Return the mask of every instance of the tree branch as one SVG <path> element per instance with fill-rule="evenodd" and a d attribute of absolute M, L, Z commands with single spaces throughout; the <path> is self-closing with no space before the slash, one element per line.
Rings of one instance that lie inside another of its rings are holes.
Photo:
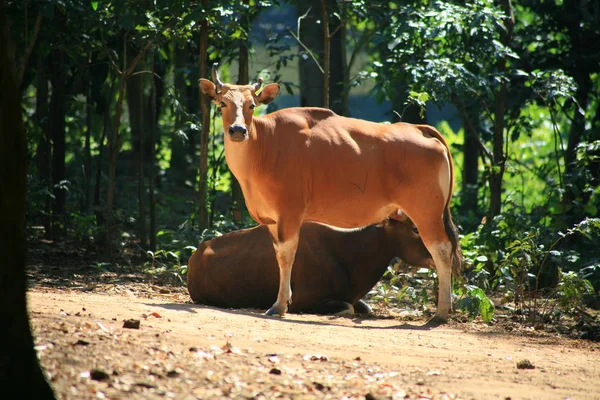
<path fill-rule="evenodd" d="M 491 153 L 486 147 L 477 134 L 476 136 L 476 131 L 467 113 L 461 100 L 454 96 L 453 100 L 460 113 L 462 118 L 466 125 L 466 129 L 467 129 L 474 134 L 474 138 L 476 139 L 481 151 L 490 161 L 493 166 L 494 164 L 494 157 Z"/>
<path fill-rule="evenodd" d="M 313 53 L 308 48 L 300 39 L 300 28 L 302 19 L 306 18 L 311 10 L 312 7 L 309 7 L 309 8 L 305 14 L 297 18 L 297 34 L 294 34 L 294 33 L 289 27 L 288 30 L 290 33 L 302 47 L 311 57 L 314 61 L 322 74 L 324 71 L 320 64 Z"/>
<path fill-rule="evenodd" d="M 41 27 L 42 17 L 41 13 L 38 13 L 32 39 L 27 48 L 22 60 L 21 65 L 17 73 L 17 78 L 16 82 L 18 87 L 20 88 L 24 74 L 28 64 L 29 59 L 32 53 L 36 43 L 39 32 Z"/>

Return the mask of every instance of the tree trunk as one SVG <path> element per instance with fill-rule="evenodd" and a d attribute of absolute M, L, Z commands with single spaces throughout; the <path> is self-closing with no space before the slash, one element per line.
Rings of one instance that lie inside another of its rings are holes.
<path fill-rule="evenodd" d="M 46 58 L 41 52 L 37 55 L 36 98 L 36 106 L 35 117 L 37 125 L 40 127 L 40 139 L 36 155 L 37 169 L 38 175 L 44 188 L 48 193 L 52 193 L 51 178 L 51 143 L 49 127 L 49 104 L 48 99 L 49 95 L 46 68 Z M 52 208 L 52 198 L 46 194 L 43 200 L 42 224 L 45 229 L 45 235 L 51 236 L 51 221 L 50 217 Z"/>
<path fill-rule="evenodd" d="M 202 124 L 200 140 L 200 159 L 199 182 L 199 228 L 201 232 L 205 229 L 209 227 L 208 198 L 208 186 L 207 182 L 208 174 L 208 149 L 210 122 L 210 104 L 206 96 L 200 96 L 200 102 L 202 117 Z M 207 77 L 208 51 L 208 23 L 206 19 L 200 20 L 199 70 L 199 77 Z M 207 7 L 208 0 L 203 0 L 204 7 Z"/>
<path fill-rule="evenodd" d="M 116 219 L 113 212 L 116 186 L 115 177 L 116 179 L 116 167 L 117 157 L 122 145 L 121 140 L 121 136 L 119 133 L 123 103 L 123 99 L 125 92 L 125 78 L 124 73 L 121 73 L 118 78 L 119 87 L 118 92 L 117 102 L 112 133 L 107 143 L 109 159 L 108 187 L 107 196 L 107 201 L 104 216 L 105 222 L 104 231 L 103 256 L 107 259 L 111 259 L 118 253 Z"/>
<path fill-rule="evenodd" d="M 99 145 L 99 152 L 97 160 L 94 191 L 94 211 L 96 215 L 96 221 L 99 226 L 104 224 L 104 215 L 101 211 L 100 202 L 101 182 L 103 151 L 104 145 L 107 135 L 110 130 L 110 109 L 108 105 L 104 108 L 103 119 L 103 128 Z M 112 86 L 110 92 L 112 98 Z"/>
<path fill-rule="evenodd" d="M 145 111 L 144 106 L 144 73 L 138 73 L 126 79 L 126 99 L 128 108 L 129 120 L 131 131 L 131 138 L 134 157 L 136 157 L 143 148 L 141 144 L 143 140 Z M 139 51 L 134 51 L 128 44 L 127 61 L 128 66 L 135 57 L 139 55 Z M 137 73 L 143 70 L 143 60 L 138 63 Z"/>
<path fill-rule="evenodd" d="M 140 146 L 140 151 L 138 151 L 138 227 L 139 246 L 146 251 L 147 247 L 146 212 L 145 202 L 146 198 L 145 189 L 145 162 L 144 158 L 145 138 L 145 133 L 142 131 L 139 142 Z"/>
<path fill-rule="evenodd" d="M 329 106 L 335 113 L 345 116 L 350 116 L 349 105 L 349 94 L 350 90 L 349 79 L 349 72 L 346 54 L 346 34 L 345 7 L 342 3 L 342 7 L 340 10 L 335 2 L 329 1 L 329 7 L 334 7 L 333 11 L 337 12 L 343 20 L 335 19 L 336 23 L 329 28 L 338 31 L 331 36 L 330 45 L 330 70 L 329 93 Z"/>
<path fill-rule="evenodd" d="M 321 0 L 304 0 L 298 3 L 298 15 L 304 15 L 310 8 L 310 11 L 306 18 L 302 19 L 300 29 L 300 39 L 321 63 L 323 59 L 323 31 L 322 24 L 317 23 L 320 18 Z M 311 57 L 299 57 L 300 105 L 304 107 L 311 106 L 315 106 L 319 107 L 323 106 L 323 81 L 324 77 L 319 67 Z"/>
<path fill-rule="evenodd" d="M 232 198 L 232 214 L 234 222 L 239 225 L 242 221 L 242 215 L 245 203 L 243 194 L 239 183 L 233 174 L 231 174 L 232 184 L 231 182 Z M 239 47 L 239 57 L 238 84 L 244 85 L 249 83 L 249 54 L 246 40 L 241 40 Z M 243 29 L 248 31 L 249 27 L 248 16 L 243 16 Z M 247 5 L 250 0 L 243 0 L 243 3 Z"/>
<path fill-rule="evenodd" d="M 479 173 L 478 171 L 479 151 L 479 141 L 478 137 L 479 133 L 476 129 L 480 124 L 476 122 L 474 123 L 471 116 L 479 115 L 471 110 L 466 116 L 471 120 L 463 122 L 464 130 L 463 161 L 462 179 L 461 200 L 461 214 L 466 215 L 470 212 L 477 216 L 478 210 Z"/>
<path fill-rule="evenodd" d="M 576 110 L 580 107 L 587 112 L 589 97 L 591 86 L 591 80 L 589 74 L 585 73 L 574 77 L 577 83 L 577 89 L 575 96 L 578 104 L 574 105 L 574 116 L 569 131 L 567 148 L 564 157 L 565 166 L 567 174 L 573 172 L 574 164 L 577 154 L 577 149 L 585 130 L 586 116 Z"/>
<path fill-rule="evenodd" d="M 84 164 L 83 168 L 84 178 L 84 192 L 81 207 L 81 211 L 86 214 L 89 210 L 91 205 L 92 171 L 91 140 L 93 128 L 93 101 L 91 95 L 91 84 L 87 83 L 86 102 L 86 128 L 84 148 Z"/>
<path fill-rule="evenodd" d="M 200 108 L 200 98 L 204 96 L 197 89 L 197 83 L 199 78 L 199 69 L 194 68 L 190 68 L 188 78 L 188 79 L 191 84 L 185 86 L 185 94 L 186 92 L 185 102 L 188 112 L 196 114 Z M 186 146 L 188 163 L 188 167 L 193 166 L 194 175 L 197 168 L 196 158 L 197 160 L 197 139 L 195 130 L 190 129 Z M 187 66 L 196 65 L 198 61 L 198 53 L 194 53 L 192 46 L 188 43 L 188 57 Z M 196 38 L 198 45 L 199 47 L 199 38 Z"/>
<path fill-rule="evenodd" d="M 144 92 L 145 74 L 140 73 L 132 76 L 126 80 L 126 97 L 129 114 L 129 119 L 131 130 L 133 154 L 132 162 L 135 159 L 137 164 L 138 186 L 138 208 L 137 231 L 141 249 L 147 249 L 145 203 L 146 198 L 145 191 L 144 167 L 146 155 L 145 140 L 145 99 Z M 132 51 L 131 46 L 128 52 L 128 63 L 136 57 L 140 53 Z M 138 72 L 143 70 L 143 61 L 140 61 L 136 69 Z"/>
<path fill-rule="evenodd" d="M 65 158 L 66 151 L 65 134 L 66 98 L 66 77 L 65 52 L 61 49 L 54 49 L 52 53 L 51 61 L 52 65 L 52 76 L 51 80 L 52 86 L 52 94 L 50 106 L 49 127 L 53 143 L 52 152 L 52 179 L 54 199 L 52 210 L 51 237 L 58 237 L 63 230 L 60 224 L 61 217 L 63 217 L 65 209 L 66 193 L 61 184 L 66 179 Z M 55 13 L 56 28 L 58 32 L 64 32 L 66 28 L 66 15 L 57 10 Z"/>
<path fill-rule="evenodd" d="M 495 104 L 493 134 L 493 161 L 489 179 L 490 193 L 490 203 L 487 216 L 490 221 L 501 212 L 502 198 L 502 183 L 505 169 L 506 155 L 504 150 L 505 110 L 506 107 L 507 85 L 504 79 L 495 95 Z M 504 45 L 508 46 L 511 40 L 514 23 L 514 18 L 512 10 L 511 0 L 501 0 L 501 7 L 507 18 L 504 23 L 506 31 L 501 34 L 501 40 Z M 507 69 L 507 56 L 498 60 L 498 72 L 502 75 L 506 73 Z"/>
<path fill-rule="evenodd" d="M 600 185 L 600 151 L 595 151 L 590 155 L 595 158 L 590 160 L 589 170 L 594 180 L 593 180 L 592 184 L 596 186 Z M 600 140 L 600 102 L 596 102 L 595 118 L 592 121 L 592 125 L 590 131 L 590 137 L 587 139 L 591 142 L 595 141 Z M 591 196 L 591 193 L 588 194 Z"/>
<path fill-rule="evenodd" d="M 186 148 L 188 145 L 191 133 L 188 129 L 184 129 L 183 124 L 186 119 L 182 112 L 176 115 L 176 126 L 187 134 L 187 140 L 179 135 L 172 135 L 171 142 L 171 156 L 169 168 L 169 177 L 175 185 L 183 185 L 188 178 L 186 172 L 188 161 L 187 163 L 186 156 L 187 152 Z M 174 44 L 174 91 L 180 96 L 179 100 L 181 105 L 187 105 L 187 90 L 185 70 L 188 64 L 188 55 L 186 49 L 178 49 Z M 190 112 L 196 109 L 188 109 Z"/>
<path fill-rule="evenodd" d="M 157 80 L 154 76 L 155 66 L 156 62 L 153 54 L 152 69 L 153 74 L 151 82 L 151 107 L 152 121 L 150 139 L 150 155 L 149 178 L 149 193 L 150 215 L 150 230 L 149 234 L 150 240 L 150 250 L 154 252 L 156 251 L 156 209 L 155 186 L 156 151 L 157 123 L 157 96 Z"/>
<path fill-rule="evenodd" d="M 145 103 L 144 88 L 145 78 L 144 74 L 137 74 L 127 80 L 127 99 L 128 101 L 130 121 L 132 129 L 132 137 L 135 130 L 137 134 L 134 138 L 134 144 L 137 140 L 137 149 L 134 145 L 134 158 L 137 154 L 138 192 L 138 219 L 137 223 L 138 231 L 138 236 L 140 243 L 140 247 L 145 250 L 147 249 L 146 212 L 145 202 L 146 198 L 145 189 L 145 155 L 146 151 L 145 128 L 144 124 L 145 120 Z M 136 114 L 136 118 L 131 117 Z"/>
<path fill-rule="evenodd" d="M 0 385 L 3 393 L 17 394 L 20 399 L 54 399 L 54 395 L 41 370 L 35 350 L 27 312 L 25 261 L 25 245 L 24 222 L 26 199 L 27 154 L 26 149 L 25 130 L 22 123 L 21 104 L 15 76 L 14 61 L 10 57 L 8 49 L 10 40 L 5 11 L 4 1 L 0 1 L 0 47 L 0 127 L 0 227 L 0 253 L 3 259 L 0 271 L 0 319 L 2 323 L 0 338 L 3 348 L 3 352 L 0 358 Z"/>
<path fill-rule="evenodd" d="M 111 259 L 117 255 L 118 251 L 117 223 L 114 213 L 114 203 L 116 187 L 116 164 L 118 155 L 122 147 L 122 136 L 119 132 L 122 112 L 127 80 L 131 78 L 138 64 L 152 44 L 150 40 L 143 49 L 128 64 L 127 51 L 127 36 L 124 36 L 124 41 L 122 61 L 124 60 L 123 71 L 117 71 L 118 87 L 118 93 L 117 102 L 112 133 L 108 140 L 109 166 L 107 201 L 105 211 L 105 219 L 102 258 Z"/>
<path fill-rule="evenodd" d="M 323 56 L 322 60 L 323 76 L 323 95 L 322 106 L 325 108 L 329 108 L 329 90 L 330 80 L 331 58 L 331 41 L 329 27 L 328 9 L 326 0 L 321 0 L 321 20 L 323 40 Z"/>

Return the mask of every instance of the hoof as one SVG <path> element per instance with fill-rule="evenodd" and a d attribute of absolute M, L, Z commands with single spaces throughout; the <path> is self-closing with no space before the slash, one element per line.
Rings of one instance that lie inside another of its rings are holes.
<path fill-rule="evenodd" d="M 278 308 L 274 306 L 273 306 L 268 310 L 266 311 L 265 315 L 268 316 L 274 316 L 283 317 L 285 314 L 286 310 L 281 310 Z"/>
<path fill-rule="evenodd" d="M 354 312 L 358 314 L 372 314 L 373 312 L 371 307 L 366 303 L 362 300 L 359 300 L 354 306 Z"/>
<path fill-rule="evenodd" d="M 444 317 L 436 314 L 434 317 L 429 320 L 426 324 L 426 326 L 431 327 L 435 327 L 446 324 L 448 319 L 447 317 Z"/>
<path fill-rule="evenodd" d="M 346 308 L 334 313 L 333 315 L 338 316 L 351 316 L 355 314 L 355 311 L 354 306 L 350 305 L 352 304 L 347 304 L 347 308 Z"/>

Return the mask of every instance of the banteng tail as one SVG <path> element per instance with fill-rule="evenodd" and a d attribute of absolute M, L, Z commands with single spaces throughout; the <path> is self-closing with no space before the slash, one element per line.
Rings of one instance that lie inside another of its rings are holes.
<path fill-rule="evenodd" d="M 419 125 L 419 129 L 438 139 L 446 148 L 451 177 L 450 182 L 450 189 L 443 216 L 444 225 L 446 233 L 452 245 L 452 272 L 455 277 L 461 272 L 463 261 L 458 238 L 458 230 L 452 218 L 450 210 L 450 201 L 452 197 L 454 182 L 454 168 L 452 156 L 447 142 L 438 130 L 428 125 Z"/>
<path fill-rule="evenodd" d="M 458 239 L 458 230 L 456 226 L 453 221 L 450 210 L 449 205 L 447 205 L 444 214 L 444 224 L 446 232 L 451 242 L 452 246 L 452 275 L 457 276 L 462 270 L 462 265 L 463 263 L 462 254 L 460 250 L 460 245 Z"/>

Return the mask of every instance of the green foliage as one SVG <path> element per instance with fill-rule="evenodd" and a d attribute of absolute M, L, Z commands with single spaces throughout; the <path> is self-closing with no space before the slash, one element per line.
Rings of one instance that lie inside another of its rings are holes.
<path fill-rule="evenodd" d="M 483 99 L 491 95 L 490 87 L 502 81 L 505 77 L 490 68 L 496 60 L 505 56 L 516 58 L 516 54 L 498 40 L 503 29 L 504 13 L 496 8 L 492 1 L 479 1 L 456 4 L 452 2 L 436 1 L 432 3 L 410 2 L 399 5 L 389 21 L 383 24 L 384 32 L 380 40 L 386 40 L 386 62 L 376 69 L 381 78 L 382 89 L 389 85 L 389 90 L 395 90 L 399 78 L 410 79 L 412 91 L 428 93 L 436 102 L 450 101 L 453 97 L 462 98 L 476 96 Z M 401 73 L 397 73 L 396 65 L 403 65 Z"/>
<path fill-rule="evenodd" d="M 491 323 L 495 312 L 495 306 L 492 300 L 487 295 L 484 290 L 476 286 L 467 284 L 463 284 L 453 291 L 459 298 L 455 305 L 456 308 L 462 311 L 466 311 L 472 319 L 473 318 L 480 315 L 483 321 L 487 323 Z"/>
<path fill-rule="evenodd" d="M 585 279 L 586 269 L 591 269 L 591 266 L 578 272 L 573 271 L 563 272 L 560 273 L 560 280 L 556 290 L 559 305 L 564 311 L 571 312 L 583 309 L 583 296 L 594 292 L 593 288 L 589 280 Z"/>
<path fill-rule="evenodd" d="M 577 235 L 596 240 L 600 235 L 600 218 L 587 218 L 564 232 L 559 232 L 554 238 L 547 227 L 530 227 L 519 234 L 510 232 L 506 234 L 503 229 L 518 226 L 513 215 L 511 224 L 505 222 L 511 216 L 504 214 L 496 217 L 492 222 L 482 226 L 474 233 L 462 240 L 465 262 L 472 267 L 469 272 L 469 280 L 478 286 L 465 285 L 457 290 L 460 295 L 468 295 L 467 300 L 458 302 L 458 307 L 464 308 L 471 313 L 483 304 L 486 309 L 490 307 L 489 303 L 481 298 L 485 294 L 480 288 L 489 287 L 503 294 L 503 302 L 515 303 L 515 310 L 541 322 L 546 320 L 556 310 L 551 301 L 557 298 L 559 307 L 565 312 L 570 312 L 581 307 L 582 295 L 593 291 L 590 279 L 597 270 L 598 258 L 583 255 L 571 248 L 561 249 L 561 242 Z M 596 263 L 584 268 L 576 266 L 592 262 Z M 489 246 L 495 242 L 498 246 Z"/>
<path fill-rule="evenodd" d="M 400 272 L 395 272 L 402 269 L 401 262 L 398 261 L 389 266 L 378 284 L 369 292 L 369 296 L 372 300 L 385 307 L 398 307 L 404 304 L 409 303 L 421 310 L 431 306 L 431 299 L 430 294 L 434 289 L 433 283 L 436 277 L 435 271 L 425 268 L 421 268 L 412 273 Z"/>

